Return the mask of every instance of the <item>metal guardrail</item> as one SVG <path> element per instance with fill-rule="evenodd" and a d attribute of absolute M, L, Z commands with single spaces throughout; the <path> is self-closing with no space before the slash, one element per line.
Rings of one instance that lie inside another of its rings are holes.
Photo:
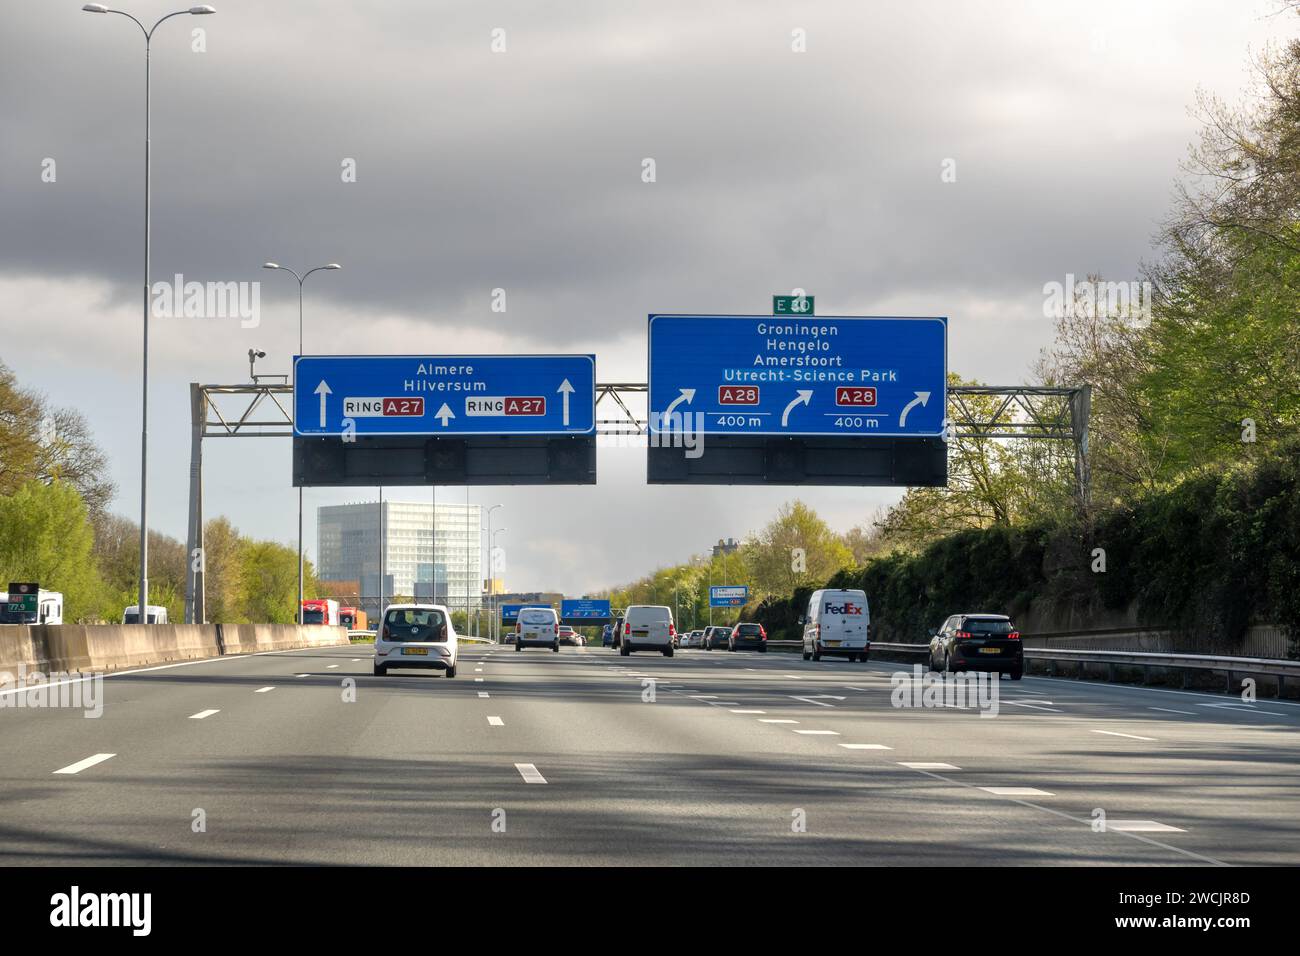
<path fill-rule="evenodd" d="M 1064 649 L 1055 650 L 1038 647 L 1024 647 L 1025 660 L 1048 662 L 1049 674 L 1055 674 L 1055 663 L 1103 664 L 1107 666 L 1107 680 L 1114 682 L 1116 666 L 1143 667 L 1143 683 L 1149 683 L 1151 667 L 1183 671 L 1183 686 L 1187 687 L 1187 676 L 1189 671 L 1223 672 L 1226 676 L 1226 689 L 1232 692 L 1234 675 L 1264 675 L 1276 678 L 1278 684 L 1277 697 L 1284 696 L 1286 678 L 1300 678 L 1300 661 L 1266 658 L 1252 658 L 1217 655 Z M 929 655 L 929 644 L 871 642 L 870 650 L 889 653 Z M 802 650 L 802 641 L 769 641 L 767 646 L 780 649 Z"/>

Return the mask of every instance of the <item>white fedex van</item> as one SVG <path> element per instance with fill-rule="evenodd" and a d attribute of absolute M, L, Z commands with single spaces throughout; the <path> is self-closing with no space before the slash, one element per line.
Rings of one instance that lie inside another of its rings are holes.
<path fill-rule="evenodd" d="M 620 643 L 620 655 L 627 656 L 634 650 L 660 651 L 665 657 L 673 657 L 673 639 L 676 633 L 671 609 L 666 606 L 634 605 L 627 608 L 623 621 L 623 632 Z"/>
<path fill-rule="evenodd" d="M 810 596 L 807 611 L 803 618 L 803 659 L 819 661 L 823 655 L 846 655 L 850 661 L 867 661 L 870 647 L 870 620 L 868 602 L 864 590 L 824 589 L 816 591 Z"/>

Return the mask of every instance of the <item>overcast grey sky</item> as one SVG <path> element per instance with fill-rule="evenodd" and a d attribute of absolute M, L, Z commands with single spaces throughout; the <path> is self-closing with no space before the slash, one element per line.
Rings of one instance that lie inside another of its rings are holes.
<path fill-rule="evenodd" d="M 1198 87 L 1236 102 L 1246 90 L 1249 54 L 1295 33 L 1295 18 L 1268 1 L 872 2 L 312 2 L 216 0 L 217 16 L 175 18 L 158 29 L 153 51 L 153 278 L 262 281 L 261 326 L 246 330 L 234 319 L 158 319 L 152 324 L 151 526 L 184 537 L 189 446 L 187 382 L 243 382 L 249 346 L 267 350 L 264 371 L 287 371 L 297 338 L 293 278 L 259 270 L 267 258 L 301 268 L 338 260 L 345 270 L 308 279 L 306 351 L 398 353 L 594 351 L 600 381 L 643 380 L 647 312 L 765 312 L 772 293 L 807 288 L 822 314 L 949 315 L 951 370 L 995 384 L 1018 383 L 1053 329 L 1043 314 L 1043 284 L 1091 272 L 1131 279 L 1150 247 L 1197 124 L 1190 111 Z M 138 516 L 143 39 L 126 18 L 82 13 L 76 0 L 5 0 L 0 6 L 0 355 L 25 384 L 83 412 L 111 457 L 120 513 Z M 644 451 L 602 448 L 597 487 L 471 489 L 471 501 L 503 504 L 508 587 L 575 593 L 620 582 L 756 528 L 795 493 L 844 530 L 900 494 L 880 489 L 676 488 L 644 485 Z M 251 534 L 293 542 L 296 520 L 288 441 L 209 441 L 204 506 Z M 374 490 L 307 491 L 309 506 L 374 498 Z M 122 4 L 149 23 L 175 6 L 152 0 Z M 656 160 L 657 182 L 641 182 L 643 158 Z M 507 312 L 492 312 L 492 289 L 506 289 Z M 343 160 L 356 160 L 356 182 L 342 182 Z M 394 496 L 426 501 L 428 489 L 401 489 Z M 56 182 L 42 182 L 44 160 L 56 161 Z M 206 52 L 191 49 L 196 27 L 206 31 Z M 806 35 L 806 53 L 791 50 L 794 30 Z M 940 178 L 946 159 L 955 160 L 956 182 Z M 499 27 L 507 51 L 491 51 Z"/>

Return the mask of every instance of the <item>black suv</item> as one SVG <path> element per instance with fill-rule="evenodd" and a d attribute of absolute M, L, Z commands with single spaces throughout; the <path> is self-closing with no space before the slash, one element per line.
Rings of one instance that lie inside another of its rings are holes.
<path fill-rule="evenodd" d="M 1023 674 L 1023 649 L 1020 636 L 1008 616 L 981 613 L 977 614 L 957 614 L 950 617 L 937 629 L 930 642 L 929 661 L 932 670 L 950 673 L 961 671 L 982 671 L 1007 673 L 1012 680 L 1020 680 Z"/>

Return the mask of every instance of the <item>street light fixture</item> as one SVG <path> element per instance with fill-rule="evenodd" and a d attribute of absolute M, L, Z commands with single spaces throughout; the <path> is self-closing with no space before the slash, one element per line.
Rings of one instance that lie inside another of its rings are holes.
<path fill-rule="evenodd" d="M 303 350 L 303 287 L 306 278 L 315 272 L 338 270 L 343 267 L 337 263 L 329 263 L 323 266 L 313 268 L 299 275 L 296 271 L 272 261 L 268 261 L 263 264 L 264 269 L 285 271 L 294 276 L 299 285 L 299 340 L 298 353 L 301 357 Z M 303 493 L 301 485 L 298 490 L 298 607 L 296 617 L 299 625 L 303 625 L 304 573 L 303 546 Z M 382 579 L 379 587 L 382 594 Z M 294 373 L 296 381 L 296 362 Z"/>
<path fill-rule="evenodd" d="M 147 479 L 148 415 L 149 301 L 150 294 L 151 236 L 150 202 L 151 198 L 151 155 L 150 136 L 151 114 L 151 87 L 150 54 L 153 33 L 162 22 L 175 16 L 212 14 L 217 11 L 210 5 L 195 6 L 164 15 L 149 29 L 135 17 L 124 11 L 109 8 L 102 4 L 90 3 L 81 7 L 84 12 L 100 14 L 112 13 L 126 16 L 141 29 L 145 39 L 145 121 L 144 248 L 142 382 L 141 481 L 140 531 L 140 555 L 138 599 L 139 619 L 142 623 L 148 623 L 148 544 Z"/>

